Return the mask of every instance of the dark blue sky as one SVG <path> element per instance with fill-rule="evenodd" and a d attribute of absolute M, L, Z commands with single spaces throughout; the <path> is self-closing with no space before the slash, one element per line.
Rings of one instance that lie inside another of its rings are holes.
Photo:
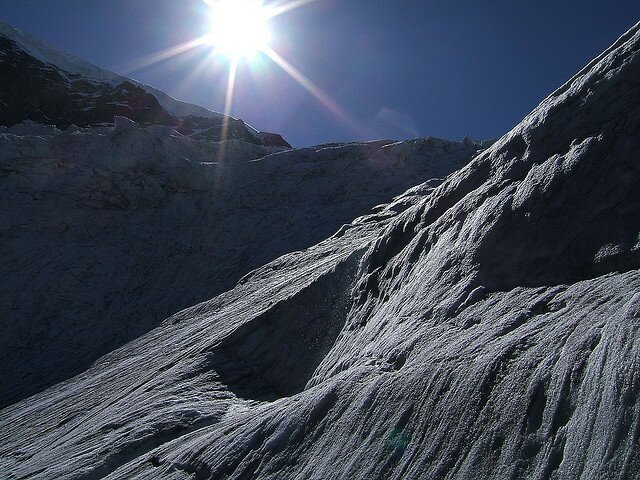
<path fill-rule="evenodd" d="M 466 133 L 479 140 L 503 135 L 547 95 L 640 19 L 640 2 L 636 0 L 489 1 L 467 0 L 320 0 L 283 15 L 272 22 L 273 48 L 327 93 L 345 110 L 351 122 L 338 119 L 269 59 L 239 68 L 233 115 L 262 130 L 278 131 L 296 146 L 336 141 L 382 138 L 406 138 L 430 135 L 460 140 Z M 206 33 L 206 6 L 199 0 L 69 0 L 50 2 L 39 0 L 1 0 L 0 19 L 91 62 L 156 86 L 173 96 L 219 111 L 223 111 L 227 66 L 224 60 L 210 61 L 198 68 L 207 52 L 204 47 L 142 69 L 131 70 L 144 57 Z"/>

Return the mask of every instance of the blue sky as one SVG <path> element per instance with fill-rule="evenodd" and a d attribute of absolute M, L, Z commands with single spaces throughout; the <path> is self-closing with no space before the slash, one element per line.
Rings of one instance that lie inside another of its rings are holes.
<path fill-rule="evenodd" d="M 267 57 L 239 68 L 232 114 L 261 130 L 279 132 L 297 147 L 325 142 L 386 138 L 399 139 L 430 135 L 459 140 L 466 134 L 478 139 L 498 137 L 510 129 L 541 100 L 640 19 L 640 1 L 548 1 L 395 0 L 318 0 L 282 15 L 272 22 L 273 48 L 323 90 L 343 109 L 348 119 L 338 118 Z M 142 58 L 207 33 L 206 5 L 199 0 L 66 0 L 52 3 L 38 0 L 1 0 L 0 19 L 91 62 L 155 86 L 176 97 L 222 112 L 224 105 L 228 63 L 224 58 L 209 60 L 206 46 L 147 67 L 139 68 Z"/>

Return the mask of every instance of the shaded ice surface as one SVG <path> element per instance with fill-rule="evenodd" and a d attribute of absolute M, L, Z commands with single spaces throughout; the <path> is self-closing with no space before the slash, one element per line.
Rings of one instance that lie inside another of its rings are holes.
<path fill-rule="evenodd" d="M 0 284 L 0 302 L 3 320 L 0 326 L 0 407 L 82 371 L 95 359 L 158 325 L 167 316 L 232 288 L 243 275 L 285 253 L 310 246 L 334 234 L 340 227 L 427 178 L 436 186 L 444 176 L 468 163 L 477 151 L 477 145 L 433 139 L 423 139 L 399 143 L 382 142 L 318 147 L 285 151 L 238 141 L 211 142 L 184 137 L 168 126 L 142 127 L 125 118 L 116 117 L 116 128 L 71 129 L 63 133 L 49 126 L 18 124 L 0 135 L 0 219 L 3 280 Z"/>
<path fill-rule="evenodd" d="M 283 256 L 247 274 L 232 290 L 169 317 L 158 328 L 103 357 L 82 374 L 0 411 L 0 466 L 9 478 L 325 479 L 330 478 L 378 479 L 637 478 L 640 474 L 639 332 L 640 324 L 640 25 L 636 26 L 543 102 L 513 130 L 433 190 L 426 185 L 409 190 L 389 204 L 344 226 L 332 237 L 308 249 Z"/>

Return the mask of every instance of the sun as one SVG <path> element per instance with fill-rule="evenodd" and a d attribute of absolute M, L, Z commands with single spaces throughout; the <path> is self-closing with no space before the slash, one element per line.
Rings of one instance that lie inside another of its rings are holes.
<path fill-rule="evenodd" d="M 207 39 L 217 53 L 236 61 L 242 58 L 251 58 L 267 47 L 271 37 L 268 26 L 268 21 L 271 16 L 267 8 L 258 0 L 217 0 L 207 2 L 211 8 L 211 30 Z"/>
<path fill-rule="evenodd" d="M 260 54 L 265 59 L 269 59 L 278 66 L 296 81 L 339 119 L 355 129 L 355 123 L 338 103 L 275 50 L 272 46 L 269 24 L 270 20 L 291 11 L 312 3 L 318 0 L 201 0 L 207 5 L 210 22 L 209 32 L 194 39 L 153 54 L 133 64 L 131 71 L 147 67 L 166 60 L 204 45 L 210 45 L 209 53 L 203 56 L 201 62 L 189 78 L 204 70 L 218 55 L 227 57 L 229 70 L 227 84 L 223 117 L 229 119 L 231 115 L 234 97 L 236 78 L 242 60 L 250 62 Z M 229 121 L 223 123 L 222 137 L 225 139 Z M 263 69 L 255 69 L 256 73 Z"/>

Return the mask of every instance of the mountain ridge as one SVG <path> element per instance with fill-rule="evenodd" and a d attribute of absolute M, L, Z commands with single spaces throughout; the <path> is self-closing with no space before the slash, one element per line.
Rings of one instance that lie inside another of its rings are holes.
<path fill-rule="evenodd" d="M 160 96 L 159 100 L 169 112 L 179 115 L 191 115 L 205 117 L 214 117 L 223 115 L 202 107 L 175 99 L 149 85 L 144 84 L 103 68 L 97 66 L 81 58 L 45 43 L 28 33 L 18 29 L 7 23 L 0 21 L 0 35 L 10 39 L 19 44 L 28 53 L 35 58 L 46 64 L 51 64 L 66 72 L 75 73 L 94 80 L 108 82 L 114 87 L 127 81 L 131 81 L 155 96 Z"/>
<path fill-rule="evenodd" d="M 195 135 L 217 141 L 221 140 L 223 134 L 229 139 L 239 139 L 260 145 L 292 148 L 279 134 L 257 131 L 242 121 L 201 107 L 174 99 L 158 89 L 99 67 L 42 42 L 31 35 L 0 21 L 0 75 L 6 80 L 0 90 L 0 101 L 5 107 L 0 115 L 0 125 L 11 126 L 26 120 L 54 124 L 63 130 L 74 124 L 83 127 L 106 122 L 112 124 L 116 115 L 147 123 L 158 123 L 174 127 L 182 134 Z"/>

